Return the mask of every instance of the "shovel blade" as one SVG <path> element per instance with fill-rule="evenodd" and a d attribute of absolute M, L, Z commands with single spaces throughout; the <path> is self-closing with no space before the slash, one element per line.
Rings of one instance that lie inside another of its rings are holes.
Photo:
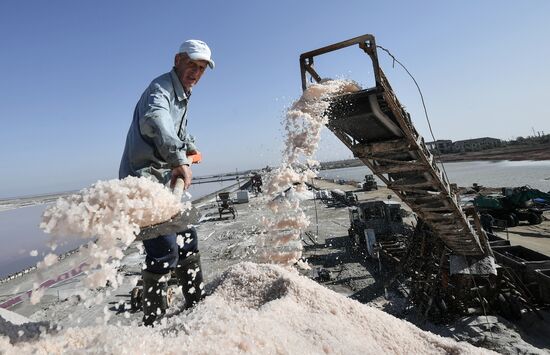
<path fill-rule="evenodd" d="M 141 232 L 137 235 L 136 240 L 141 241 L 155 238 L 164 235 L 174 234 L 189 229 L 192 225 L 197 223 L 200 217 L 198 210 L 194 206 L 191 209 L 180 212 L 169 220 L 161 223 L 141 228 Z"/>

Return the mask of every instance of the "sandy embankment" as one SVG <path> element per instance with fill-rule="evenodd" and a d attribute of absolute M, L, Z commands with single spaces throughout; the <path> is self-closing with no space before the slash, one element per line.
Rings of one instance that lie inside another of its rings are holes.
<path fill-rule="evenodd" d="M 535 145 L 530 145 L 508 146 L 491 149 L 475 152 L 469 152 L 458 154 L 449 154 L 441 155 L 441 160 L 445 162 L 458 161 L 468 161 L 491 160 L 509 160 L 513 161 L 532 160 L 550 160 L 550 143 Z"/>

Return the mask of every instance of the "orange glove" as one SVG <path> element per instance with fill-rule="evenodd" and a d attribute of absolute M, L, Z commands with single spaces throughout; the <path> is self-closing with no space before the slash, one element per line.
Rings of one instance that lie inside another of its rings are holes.
<path fill-rule="evenodd" d="M 198 151 L 190 151 L 192 152 L 187 152 L 187 158 L 191 160 L 192 164 L 197 164 L 201 162 L 202 160 L 202 154 Z"/>

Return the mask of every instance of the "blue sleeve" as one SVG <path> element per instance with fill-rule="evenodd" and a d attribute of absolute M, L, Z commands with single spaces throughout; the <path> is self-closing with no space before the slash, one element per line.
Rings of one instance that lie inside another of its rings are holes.
<path fill-rule="evenodd" d="M 185 164 L 189 164 L 186 154 L 179 149 L 185 145 L 178 136 L 175 130 L 173 120 L 170 114 L 170 98 L 169 93 L 157 84 L 153 84 L 148 93 L 145 111 L 140 118 L 140 130 L 143 136 L 147 137 L 154 142 L 156 149 L 164 160 L 172 167 L 174 167 Z"/>
<path fill-rule="evenodd" d="M 195 140 L 193 136 L 186 133 L 184 138 L 183 141 L 186 145 L 186 151 L 189 152 L 197 151 L 197 148 L 195 144 Z"/>

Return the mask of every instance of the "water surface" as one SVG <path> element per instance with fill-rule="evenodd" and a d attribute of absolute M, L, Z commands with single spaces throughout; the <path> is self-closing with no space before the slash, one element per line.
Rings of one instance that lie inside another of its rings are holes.
<path fill-rule="evenodd" d="M 444 163 L 445 170 L 451 183 L 456 183 L 460 186 L 470 186 L 475 183 L 490 187 L 512 187 L 528 185 L 539 190 L 546 192 L 550 191 L 550 161 L 482 161 L 460 162 L 452 162 Z M 362 181 L 365 174 L 372 174 L 366 166 L 326 170 L 321 171 L 319 175 L 325 178 Z M 382 182 L 377 179 L 380 184 Z"/>

